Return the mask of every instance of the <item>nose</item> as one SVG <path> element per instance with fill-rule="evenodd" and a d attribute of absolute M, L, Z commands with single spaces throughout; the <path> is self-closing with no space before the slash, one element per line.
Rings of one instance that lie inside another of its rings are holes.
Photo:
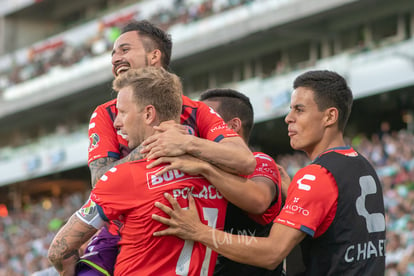
<path fill-rule="evenodd" d="M 289 111 L 287 115 L 285 117 L 285 123 L 287 124 L 291 123 L 293 119 L 292 120 L 291 111 Z"/>
<path fill-rule="evenodd" d="M 119 61 L 120 57 L 116 52 L 115 50 L 112 55 L 111 61 L 112 63 L 112 65 L 114 65 Z"/>
<path fill-rule="evenodd" d="M 114 128 L 116 129 L 120 129 L 120 128 L 122 125 L 122 123 L 119 117 L 119 115 L 117 115 L 113 123 Z"/>

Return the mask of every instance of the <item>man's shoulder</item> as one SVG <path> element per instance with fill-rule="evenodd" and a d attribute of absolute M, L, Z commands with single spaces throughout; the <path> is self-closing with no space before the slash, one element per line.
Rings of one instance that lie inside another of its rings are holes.
<path fill-rule="evenodd" d="M 190 98 L 184 95 L 182 97 L 183 106 L 198 106 L 201 102 L 194 100 L 193 100 Z"/>
<path fill-rule="evenodd" d="M 96 109 L 105 109 L 112 106 L 115 107 L 116 107 L 117 99 L 115 99 L 117 98 L 113 99 L 97 106 Z"/>

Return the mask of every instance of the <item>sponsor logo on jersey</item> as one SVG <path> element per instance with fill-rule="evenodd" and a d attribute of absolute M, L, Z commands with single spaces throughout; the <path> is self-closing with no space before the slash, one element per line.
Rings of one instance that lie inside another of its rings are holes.
<path fill-rule="evenodd" d="M 293 202 L 287 202 L 283 208 L 287 213 L 294 214 L 300 214 L 304 216 L 309 216 L 310 213 L 309 210 L 305 209 L 306 208 L 301 207 L 299 202 L 300 200 L 300 198 L 296 197 L 294 197 Z"/>
<path fill-rule="evenodd" d="M 298 188 L 299 190 L 310 191 L 311 187 L 311 185 L 307 184 L 304 183 L 304 179 L 306 181 L 315 181 L 316 177 L 315 175 L 307 174 L 306 173 L 303 177 L 298 180 L 297 179 Z"/>
<path fill-rule="evenodd" d="M 263 163 L 255 170 L 258 172 L 260 172 L 270 174 L 274 176 L 275 178 L 277 175 L 277 174 L 275 170 L 271 167 L 269 167 L 269 165 L 265 163 Z"/>
<path fill-rule="evenodd" d="M 79 211 L 79 213 L 82 217 L 86 218 L 87 216 L 95 213 L 97 208 L 95 202 L 91 199 L 89 198 L 88 200 L 82 207 Z"/>
<path fill-rule="evenodd" d="M 100 139 L 99 135 L 95 133 L 92 133 L 89 137 L 89 152 L 93 150 L 98 147 L 98 146 Z"/>
<path fill-rule="evenodd" d="M 214 133 L 215 132 L 219 130 L 225 129 L 229 129 L 227 125 L 228 124 L 223 123 L 219 125 L 214 127 L 211 129 L 210 128 L 210 132 Z"/>
<path fill-rule="evenodd" d="M 165 167 L 161 167 L 156 170 L 148 172 L 146 173 L 148 188 L 151 189 L 158 188 L 166 185 L 170 185 L 176 183 L 188 180 L 189 179 L 197 179 L 204 178 L 201 176 L 194 176 L 188 175 L 176 169 L 171 170 L 159 176 L 156 175 L 156 173 Z"/>

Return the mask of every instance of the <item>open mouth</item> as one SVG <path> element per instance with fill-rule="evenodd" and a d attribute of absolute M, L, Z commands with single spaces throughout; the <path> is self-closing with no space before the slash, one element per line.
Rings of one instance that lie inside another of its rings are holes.
<path fill-rule="evenodd" d="M 117 67 L 115 73 L 116 71 L 116 75 L 118 75 L 125 72 L 129 70 L 130 67 L 126 65 L 122 65 L 122 66 Z"/>

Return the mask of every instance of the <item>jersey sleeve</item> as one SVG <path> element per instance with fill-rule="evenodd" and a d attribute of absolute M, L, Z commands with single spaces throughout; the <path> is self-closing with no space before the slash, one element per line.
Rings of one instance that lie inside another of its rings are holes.
<path fill-rule="evenodd" d="M 85 223 L 92 226 L 96 229 L 100 229 L 105 223 L 107 220 L 102 211 L 96 203 L 92 200 L 91 196 L 90 196 L 85 204 L 75 213 L 77 217 Z"/>
<path fill-rule="evenodd" d="M 90 118 L 88 134 L 89 138 L 88 159 L 88 164 L 97 159 L 105 157 L 112 157 L 120 160 L 120 155 L 119 142 L 117 138 L 116 130 L 113 125 L 113 121 L 110 116 L 104 105 L 99 105 L 94 111 Z"/>
<path fill-rule="evenodd" d="M 225 138 L 230 137 L 235 137 L 239 136 L 238 134 L 228 127 L 224 121 L 214 110 L 204 103 L 200 102 L 199 108 L 197 110 L 197 124 L 199 128 L 200 133 L 200 137 L 213 141 L 218 142 Z"/>
<path fill-rule="evenodd" d="M 254 177 L 264 177 L 268 178 L 274 182 L 276 186 L 280 187 L 280 174 L 276 164 L 272 157 L 266 154 L 262 153 L 254 153 L 254 156 L 257 164 L 254 172 L 248 176 L 246 177 L 250 179 Z"/>
<path fill-rule="evenodd" d="M 335 216 L 338 196 L 338 189 L 334 178 L 331 173 L 319 165 L 311 164 L 300 170 L 296 173 L 289 187 L 285 204 L 281 212 L 274 222 L 298 229 L 311 236 L 316 237 L 322 234 L 329 226 Z"/>
<path fill-rule="evenodd" d="M 125 163 L 112 168 L 102 176 L 91 193 L 91 198 L 102 210 L 107 220 L 122 220 L 122 214 L 123 214 L 135 206 L 136 196 L 133 189 L 135 189 L 133 185 L 129 185 L 133 182 L 133 177 L 129 167 L 129 163 Z"/>
<path fill-rule="evenodd" d="M 255 171 L 246 178 L 251 179 L 255 177 L 263 177 L 267 178 L 273 182 L 275 186 L 276 191 L 275 196 L 272 201 L 268 209 L 262 214 L 249 214 L 250 218 L 263 225 L 267 224 L 273 221 L 280 211 L 282 203 L 281 202 L 281 179 L 279 171 L 275 162 L 272 157 L 268 155 L 263 153 L 255 152 L 254 155 L 257 163 Z"/>

